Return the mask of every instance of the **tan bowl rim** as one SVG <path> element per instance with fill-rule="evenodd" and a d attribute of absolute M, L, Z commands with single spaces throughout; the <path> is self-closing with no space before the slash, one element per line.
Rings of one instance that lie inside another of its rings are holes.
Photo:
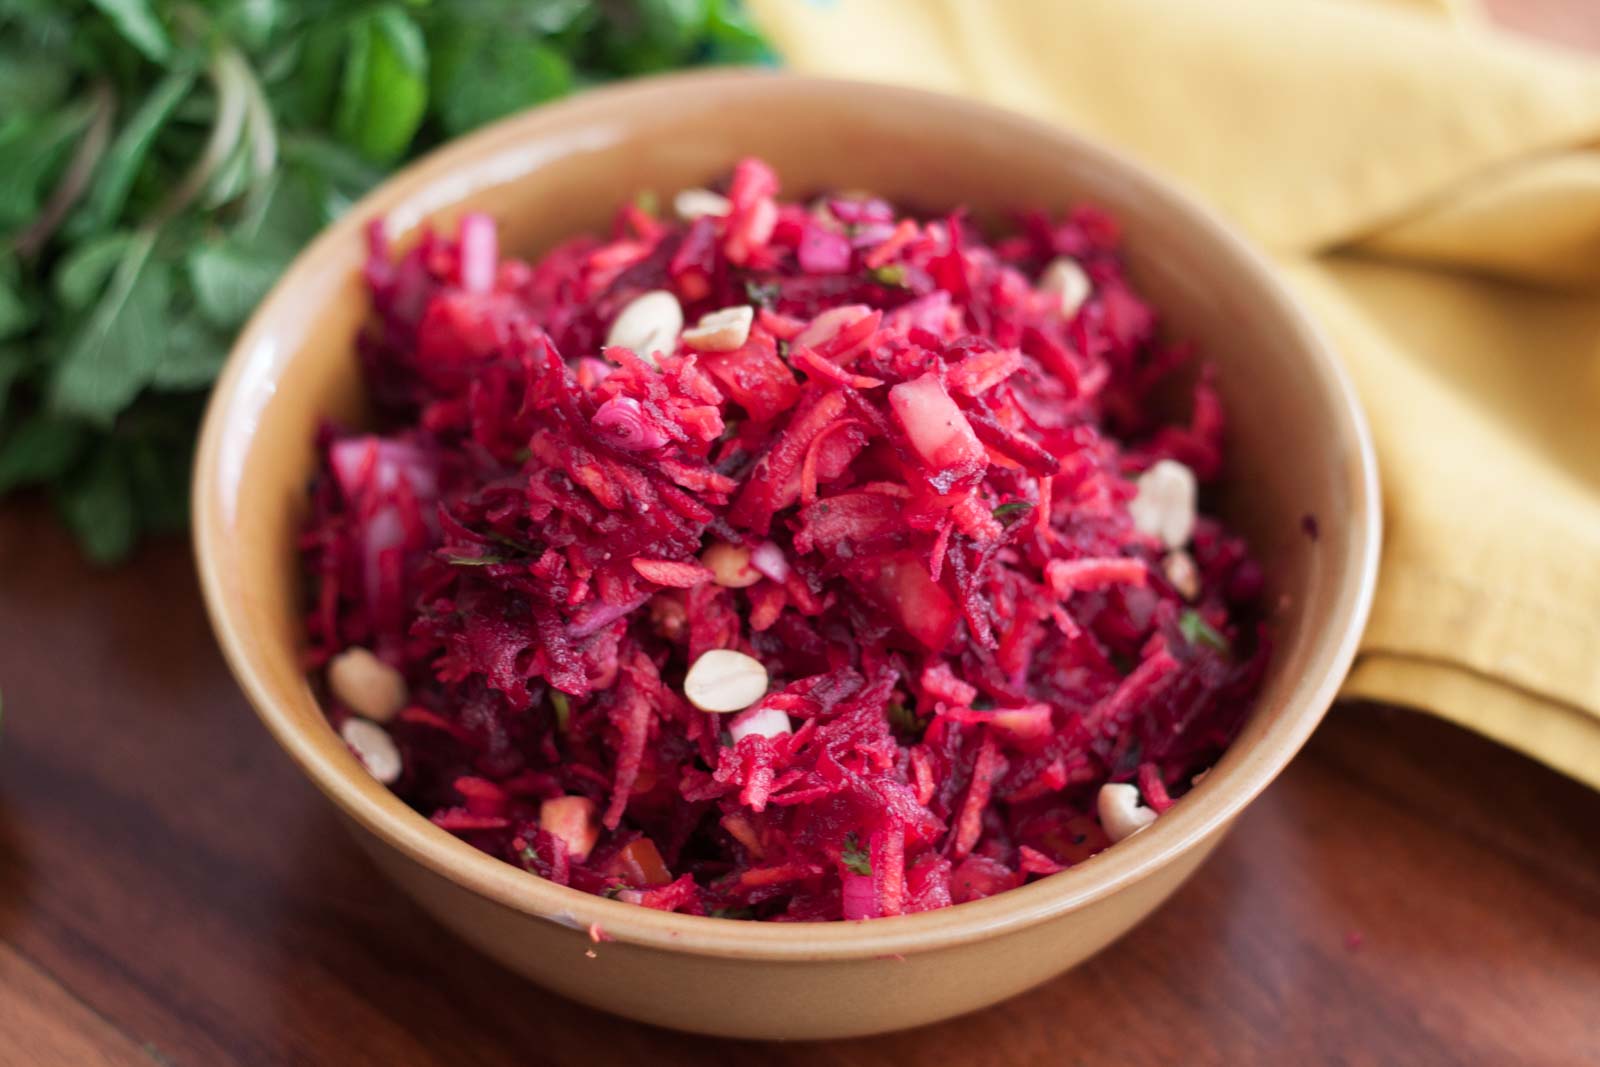
<path fill-rule="evenodd" d="M 427 869 L 509 909 L 578 929 L 599 929 L 611 940 L 689 954 L 754 960 L 835 960 L 885 957 L 930 951 L 1019 930 L 1092 903 L 1136 882 L 1226 825 L 1281 771 L 1317 725 L 1353 661 L 1374 594 L 1381 533 L 1377 466 L 1367 425 L 1350 381 L 1323 336 L 1265 260 L 1212 211 L 1123 156 L 1065 129 L 974 101 L 908 88 L 745 69 L 671 74 L 602 88 L 510 117 L 438 149 L 392 176 L 315 239 L 295 260 L 240 333 L 208 406 L 197 452 L 193 507 L 197 564 L 210 617 L 229 665 L 265 726 L 314 782 L 351 819 Z M 1010 128 L 1020 134 L 1054 141 L 1069 153 L 1093 159 L 1185 213 L 1205 236 L 1231 253 L 1262 299 L 1273 302 L 1292 328 L 1319 388 L 1336 402 L 1338 423 L 1357 470 L 1351 511 L 1364 522 L 1352 536 L 1320 656 L 1327 669 L 1307 700 L 1290 707 L 1241 759 L 1225 758 L 1204 782 L 1150 828 L 1067 871 L 992 897 L 926 913 L 853 922 L 763 923 L 665 913 L 591 895 L 532 876 L 439 829 L 388 791 L 365 788 L 353 761 L 335 759 L 337 739 L 331 730 L 315 738 L 272 699 L 253 659 L 251 636 L 226 592 L 222 569 L 229 537 L 215 507 L 207 507 L 225 439 L 249 430 L 226 425 L 225 413 L 272 330 L 273 319 L 309 296 L 300 292 L 346 242 L 361 241 L 363 225 L 475 160 L 544 131 L 648 102 L 663 95 L 710 92 L 832 93 L 892 97 L 947 113 L 952 121 Z"/>

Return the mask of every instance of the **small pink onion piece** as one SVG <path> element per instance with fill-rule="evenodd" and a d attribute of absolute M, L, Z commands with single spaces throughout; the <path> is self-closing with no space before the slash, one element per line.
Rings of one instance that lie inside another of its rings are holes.
<path fill-rule="evenodd" d="M 586 391 L 593 390 L 609 376 L 616 367 L 603 360 L 585 356 L 578 359 L 575 373 L 579 384 Z"/>
<path fill-rule="evenodd" d="M 766 577 L 780 583 L 786 580 L 790 573 L 791 567 L 781 548 L 771 541 L 766 541 L 755 547 L 750 553 L 750 565 Z"/>
<path fill-rule="evenodd" d="M 881 244 L 895 233 L 895 228 L 893 224 L 885 222 L 870 222 L 858 226 L 850 239 L 850 243 L 853 248 L 871 248 Z"/>
<path fill-rule="evenodd" d="M 867 919 L 877 917 L 878 911 L 872 876 L 847 872 L 842 875 L 842 913 L 845 920 Z"/>
<path fill-rule="evenodd" d="M 839 273 L 848 269 L 851 253 L 850 242 L 841 234 L 813 224 L 807 226 L 802 235 L 797 255 L 802 271 L 813 274 L 824 274 Z"/>
<path fill-rule="evenodd" d="M 779 708 L 763 707 L 758 705 L 735 715 L 729 724 L 729 732 L 736 746 L 744 736 L 755 735 L 772 738 L 792 733 L 792 726 L 787 714 Z"/>
<path fill-rule="evenodd" d="M 482 213 L 469 213 L 462 217 L 458 231 L 459 269 L 461 285 L 467 292 L 482 293 L 490 292 L 494 286 L 499 256 L 496 228 L 492 217 Z"/>
<path fill-rule="evenodd" d="M 855 199 L 844 197 L 829 198 L 828 208 L 835 218 L 846 224 L 892 223 L 894 218 L 893 208 L 885 201 L 876 197 L 870 197 L 863 199 Z"/>
<path fill-rule="evenodd" d="M 616 446 L 629 451 L 643 451 L 659 447 L 667 442 L 667 436 L 649 422 L 639 402 L 629 397 L 615 397 L 601 404 L 590 421 L 594 429 Z"/>

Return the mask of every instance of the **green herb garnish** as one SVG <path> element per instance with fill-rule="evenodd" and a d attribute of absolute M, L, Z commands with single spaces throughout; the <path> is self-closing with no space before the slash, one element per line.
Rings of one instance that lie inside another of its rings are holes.
<path fill-rule="evenodd" d="M 1012 501 L 995 507 L 992 511 L 993 517 L 997 520 L 1003 521 L 1011 517 L 1024 514 L 1032 510 L 1036 505 L 1031 501 Z"/>
<path fill-rule="evenodd" d="M 841 860 L 846 868 L 857 875 L 870 876 L 872 871 L 869 853 L 859 843 L 857 836 L 853 831 L 845 836 L 845 847 L 841 854 Z"/>
<path fill-rule="evenodd" d="M 753 920 L 755 916 L 754 909 L 748 906 L 736 906 L 738 907 L 718 908 L 711 909 L 708 913 L 709 917 L 741 920 Z"/>
<path fill-rule="evenodd" d="M 454 565 L 463 566 L 483 566 L 507 562 L 506 557 L 490 555 L 477 557 L 457 556 L 442 556 L 444 562 Z"/>
<path fill-rule="evenodd" d="M 753 279 L 745 279 L 744 288 L 747 298 L 751 304 L 761 307 L 770 309 L 775 302 L 780 292 L 780 288 L 776 282 L 760 282 Z"/>
<path fill-rule="evenodd" d="M 887 264 L 871 270 L 871 275 L 875 281 L 884 286 L 896 288 L 903 287 L 906 283 L 906 267 L 901 264 Z"/>
<path fill-rule="evenodd" d="M 550 698 L 556 719 L 557 731 L 564 735 L 568 732 L 570 719 L 570 701 L 568 695 L 558 690 L 550 690 Z"/>
<path fill-rule="evenodd" d="M 27 486 L 43 487 L 89 557 L 107 563 L 124 557 L 144 534 L 184 528 L 194 431 L 234 333 L 302 246 L 393 168 L 458 133 L 597 81 L 686 65 L 765 62 L 772 58 L 736 0 L 540 0 L 369 0 L 340 4 L 313 0 L 0 0 L 0 497 Z"/>
<path fill-rule="evenodd" d="M 925 731 L 926 725 L 911 709 L 901 702 L 896 701 L 888 704 L 887 715 L 890 726 L 897 734 L 919 739 Z"/>
<path fill-rule="evenodd" d="M 1231 647 L 1227 638 L 1215 629 L 1194 609 L 1186 609 L 1179 618 L 1179 628 L 1186 641 L 1191 644 L 1205 644 L 1226 655 Z"/>

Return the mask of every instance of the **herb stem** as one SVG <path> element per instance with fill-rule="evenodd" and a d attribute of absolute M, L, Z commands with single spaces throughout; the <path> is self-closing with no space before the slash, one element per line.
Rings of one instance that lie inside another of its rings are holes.
<path fill-rule="evenodd" d="M 108 146 L 118 101 L 108 82 L 103 80 L 96 83 L 92 92 L 91 118 L 65 171 L 36 219 L 14 237 L 14 246 L 20 255 L 29 258 L 40 251 L 88 187 L 95 170 Z"/>
<path fill-rule="evenodd" d="M 220 49 L 212 58 L 206 71 L 217 95 L 217 115 L 204 150 L 155 213 L 151 224 L 159 226 L 187 208 L 225 162 L 238 144 L 250 105 L 249 75 L 240 73 L 236 56 L 231 49 Z"/>
<path fill-rule="evenodd" d="M 247 92 L 246 103 L 251 142 L 253 185 L 271 178 L 278 162 L 278 135 L 272 112 L 259 78 L 243 54 L 236 49 L 229 48 Z"/>

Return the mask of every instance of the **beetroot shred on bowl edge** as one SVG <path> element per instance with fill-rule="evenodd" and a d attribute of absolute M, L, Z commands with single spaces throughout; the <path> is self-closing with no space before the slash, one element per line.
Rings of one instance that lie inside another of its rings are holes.
<path fill-rule="evenodd" d="M 725 917 L 811 921 L 902 914 L 980 898 L 1062 870 L 1155 820 L 1227 746 L 1246 716 L 1270 649 L 1257 621 L 1262 574 L 1239 537 L 1196 509 L 1196 493 L 1222 466 L 1223 411 L 1203 365 L 1177 419 L 1170 395 L 1194 360 L 1189 345 L 1168 340 L 1123 273 L 1116 221 L 1087 206 L 1060 220 L 1024 213 L 1015 234 L 989 243 L 961 216 L 908 218 L 874 197 L 846 193 L 786 204 L 763 162 L 743 160 L 721 191 L 680 191 L 666 219 L 637 202 L 621 208 L 610 235 L 573 238 L 533 264 L 500 257 L 493 220 L 467 215 L 453 241 L 430 233 L 397 258 L 375 226 L 366 274 L 377 315 L 360 344 L 378 430 L 325 429 L 303 554 L 310 581 L 310 666 L 326 685 L 328 717 L 370 771 L 438 825 L 489 853 L 564 885 L 661 909 Z"/>

